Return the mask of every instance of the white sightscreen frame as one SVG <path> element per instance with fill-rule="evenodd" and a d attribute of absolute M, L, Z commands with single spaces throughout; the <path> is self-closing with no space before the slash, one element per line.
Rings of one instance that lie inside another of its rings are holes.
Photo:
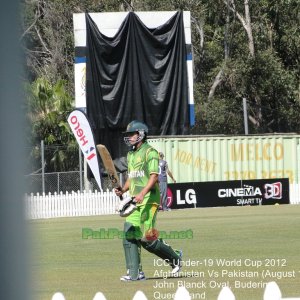
<path fill-rule="evenodd" d="M 120 26 L 129 12 L 107 12 L 105 13 L 89 13 L 89 14 L 98 27 L 101 33 L 109 37 L 113 37 L 117 32 Z M 85 85 L 86 77 L 86 65 L 85 58 L 77 59 L 75 56 L 75 64 L 74 68 L 75 78 L 75 104 L 76 108 L 86 108 L 86 89 Z M 155 28 L 167 22 L 177 11 L 157 11 L 153 12 L 134 12 L 148 28 Z M 86 47 L 86 32 L 85 13 L 77 13 L 73 15 L 73 19 L 74 37 L 75 47 Z M 193 78 L 192 56 L 190 52 L 187 57 L 188 84 L 189 92 L 189 97 L 188 102 L 190 111 L 190 115 L 194 118 Z M 186 45 L 191 45 L 191 30 L 190 11 L 183 11 L 183 19 L 185 35 L 185 41 Z M 195 121 L 190 120 L 190 124 Z"/>

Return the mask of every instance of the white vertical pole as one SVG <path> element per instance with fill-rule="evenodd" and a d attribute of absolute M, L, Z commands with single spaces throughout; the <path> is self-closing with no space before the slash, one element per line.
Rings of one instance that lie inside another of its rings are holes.
<path fill-rule="evenodd" d="M 246 98 L 243 98 L 243 106 L 244 118 L 244 122 L 245 134 L 247 135 L 249 134 L 248 125 L 248 119 L 247 106 L 247 102 Z"/>
<path fill-rule="evenodd" d="M 82 171 L 82 159 L 81 150 L 79 146 L 78 150 L 79 148 L 79 165 L 80 181 L 80 192 L 84 191 L 83 190 L 83 186 Z"/>
<path fill-rule="evenodd" d="M 87 174 L 88 168 L 87 161 L 84 157 L 84 187 L 85 191 L 90 191 L 91 189 L 91 185 L 88 179 Z"/>
<path fill-rule="evenodd" d="M 45 172 L 44 168 L 45 164 L 44 159 L 44 142 L 45 141 L 41 140 L 41 156 L 42 172 L 42 192 L 45 193 Z"/>

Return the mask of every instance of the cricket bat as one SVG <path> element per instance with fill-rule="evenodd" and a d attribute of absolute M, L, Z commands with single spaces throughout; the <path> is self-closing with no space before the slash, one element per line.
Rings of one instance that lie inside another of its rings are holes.
<path fill-rule="evenodd" d="M 108 175 L 110 180 L 115 188 L 120 189 L 121 189 L 121 187 L 119 179 L 113 161 L 109 152 L 105 145 L 101 144 L 99 144 L 96 146 Z M 134 198 L 130 197 L 123 199 L 123 197 L 121 194 L 120 199 L 121 201 L 117 210 L 120 214 L 121 217 L 125 217 L 132 213 L 132 212 L 136 210 L 136 205 L 134 201 Z"/>
<path fill-rule="evenodd" d="M 121 189 L 119 178 L 116 171 L 115 166 L 112 159 L 110 154 L 108 150 L 105 145 L 101 144 L 99 144 L 96 146 L 102 160 L 104 166 L 108 175 L 109 179 L 115 188 L 120 189 Z"/>

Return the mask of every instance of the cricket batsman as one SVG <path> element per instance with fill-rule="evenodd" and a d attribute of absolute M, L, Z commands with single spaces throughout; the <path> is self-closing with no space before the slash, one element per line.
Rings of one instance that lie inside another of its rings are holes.
<path fill-rule="evenodd" d="M 133 206 L 132 212 L 127 213 L 124 225 L 124 233 L 123 246 L 125 255 L 127 274 L 121 277 L 120 280 L 125 281 L 145 280 L 145 276 L 142 270 L 141 259 L 141 247 L 167 261 L 172 268 L 172 274 L 179 273 L 181 266 L 182 251 L 174 250 L 167 244 L 163 240 L 158 238 L 155 226 L 156 218 L 160 203 L 160 193 L 158 184 L 159 158 L 158 152 L 148 144 L 147 140 L 148 129 L 147 125 L 141 122 L 134 120 L 128 124 L 125 134 L 124 141 L 131 148 L 127 154 L 128 168 L 128 178 L 121 189 L 115 189 L 116 195 L 121 196 L 128 190 L 136 205 Z"/>

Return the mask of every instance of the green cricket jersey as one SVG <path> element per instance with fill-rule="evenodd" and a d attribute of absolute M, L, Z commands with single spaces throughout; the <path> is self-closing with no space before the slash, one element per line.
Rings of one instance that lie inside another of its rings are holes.
<path fill-rule="evenodd" d="M 139 194 L 146 185 L 152 173 L 159 174 L 159 169 L 158 165 L 159 161 L 159 156 L 157 151 L 145 141 L 137 150 L 133 151 L 129 151 L 127 156 L 128 166 L 128 177 L 130 180 L 130 184 L 129 191 L 132 197 Z M 143 203 L 151 204 L 155 203 L 160 204 L 160 198 L 159 187 L 157 183 L 156 183 L 152 190 L 145 195 Z"/>

